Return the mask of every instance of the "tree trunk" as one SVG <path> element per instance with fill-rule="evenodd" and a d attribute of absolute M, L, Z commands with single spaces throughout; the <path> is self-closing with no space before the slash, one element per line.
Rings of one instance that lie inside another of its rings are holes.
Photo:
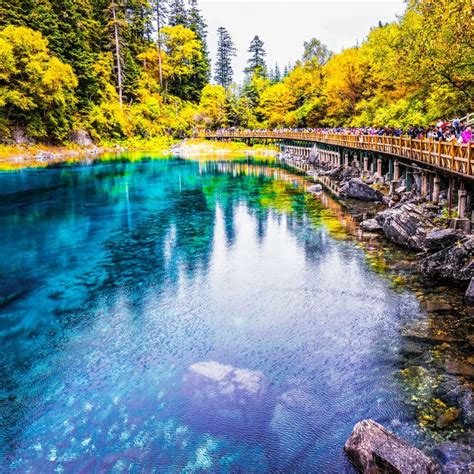
<path fill-rule="evenodd" d="M 116 4 L 114 0 L 111 4 L 111 8 L 113 20 L 114 28 L 114 35 L 115 51 L 117 70 L 117 78 L 119 98 L 120 107 L 122 108 L 123 104 L 122 76 L 122 72 L 120 52 L 120 45 L 119 28 L 117 20 L 116 9 Z"/>
<path fill-rule="evenodd" d="M 159 70 L 159 74 L 160 86 L 162 89 L 163 85 L 163 80 L 162 61 L 162 57 L 161 34 L 161 30 L 160 17 L 161 13 L 160 10 L 159 1 L 157 1 L 156 6 L 156 10 L 157 32 L 157 40 L 158 52 Z"/>

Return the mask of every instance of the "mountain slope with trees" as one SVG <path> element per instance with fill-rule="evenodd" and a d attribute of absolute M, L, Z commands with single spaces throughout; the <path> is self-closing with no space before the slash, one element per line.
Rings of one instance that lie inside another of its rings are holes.
<path fill-rule="evenodd" d="M 317 37 L 305 42 L 301 58 L 281 72 L 279 66 L 267 71 L 264 42 L 256 34 L 249 47 L 245 82 L 240 86 L 233 84 L 232 60 L 236 52 L 231 36 L 223 26 L 218 32 L 219 46 L 216 62 L 212 69 L 207 41 L 207 25 L 195 0 L 5 0 L 0 5 L 0 140 L 5 143 L 26 142 L 64 143 L 79 130 L 84 130 L 96 141 L 120 141 L 136 137 L 147 139 L 165 135 L 179 138 L 190 135 L 194 128 L 245 127 L 389 126 L 402 127 L 412 124 L 425 125 L 440 117 L 461 116 L 473 110 L 474 59 L 471 8 L 469 0 L 409 0 L 404 14 L 394 22 L 373 28 L 361 45 L 333 54 Z M 211 68 L 214 72 L 215 85 L 211 84 Z"/>

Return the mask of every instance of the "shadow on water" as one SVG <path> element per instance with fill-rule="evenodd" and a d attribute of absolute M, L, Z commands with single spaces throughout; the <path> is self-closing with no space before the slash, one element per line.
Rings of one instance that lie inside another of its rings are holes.
<path fill-rule="evenodd" d="M 423 448 L 447 439 L 461 439 L 472 424 L 468 407 L 473 388 L 459 361 L 465 352 L 468 324 L 455 292 L 449 292 L 451 310 L 426 311 L 426 304 L 434 301 L 432 289 L 424 290 L 411 261 L 377 237 L 359 234 L 357 222 L 375 209 L 355 207 L 344 208 L 325 193 L 315 197 L 304 192 L 308 182 L 270 161 L 248 159 L 231 161 L 127 160 L 0 174 L 0 241 L 4 256 L 0 265 L 0 335 L 1 339 L 0 444 L 3 469 L 41 472 L 90 470 L 231 471 L 353 472 L 341 451 L 355 422 L 370 416 Z M 427 337 L 445 320 L 451 321 L 437 341 Z"/>

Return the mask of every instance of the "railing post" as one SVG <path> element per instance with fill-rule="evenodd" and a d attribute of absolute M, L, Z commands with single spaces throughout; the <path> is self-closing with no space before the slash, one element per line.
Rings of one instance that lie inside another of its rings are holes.
<path fill-rule="evenodd" d="M 439 198 L 441 185 L 441 181 L 440 176 L 436 175 L 433 181 L 433 185 L 432 200 L 433 204 L 438 205 L 439 203 Z"/>
<path fill-rule="evenodd" d="M 458 191 L 458 217 L 462 219 L 465 218 L 466 209 L 467 201 L 467 192 L 465 189 L 464 183 L 465 182 L 461 181 L 460 188 Z"/>
<path fill-rule="evenodd" d="M 450 167 L 451 171 L 454 171 L 455 159 L 455 144 L 454 139 L 451 143 L 451 162 Z"/>
<path fill-rule="evenodd" d="M 471 153 L 472 143 L 468 143 L 467 146 L 467 173 L 470 177 L 472 174 L 472 168 L 471 157 Z"/>

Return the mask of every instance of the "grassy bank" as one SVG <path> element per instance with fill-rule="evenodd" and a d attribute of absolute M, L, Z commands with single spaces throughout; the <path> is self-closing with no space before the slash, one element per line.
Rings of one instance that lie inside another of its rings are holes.
<path fill-rule="evenodd" d="M 171 148 L 176 141 L 171 138 L 167 137 L 159 137 L 150 139 L 131 139 L 120 141 L 106 141 L 88 146 L 81 146 L 73 143 L 69 143 L 59 146 L 41 144 L 27 145 L 0 145 L 0 170 L 4 171 L 15 170 L 30 167 L 45 167 L 49 165 L 64 162 L 70 162 L 79 161 L 89 157 L 99 157 L 107 153 L 118 153 L 126 151 L 146 151 L 162 153 Z"/>

